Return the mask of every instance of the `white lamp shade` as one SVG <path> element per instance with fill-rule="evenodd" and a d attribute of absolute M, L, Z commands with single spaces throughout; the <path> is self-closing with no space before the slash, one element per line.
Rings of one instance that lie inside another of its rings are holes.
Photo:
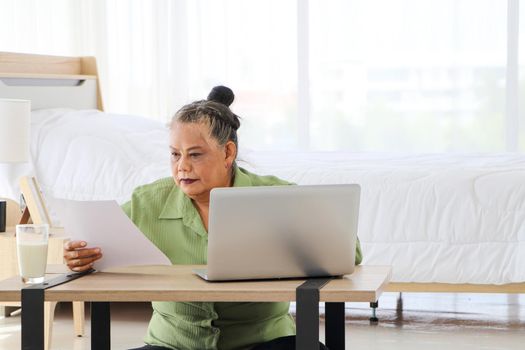
<path fill-rule="evenodd" d="M 5 162 L 9 163 L 16 162 L 28 162 L 30 158 L 30 141 L 29 137 L 31 109 L 29 100 L 4 99 L 0 99 L 0 162 Z"/>

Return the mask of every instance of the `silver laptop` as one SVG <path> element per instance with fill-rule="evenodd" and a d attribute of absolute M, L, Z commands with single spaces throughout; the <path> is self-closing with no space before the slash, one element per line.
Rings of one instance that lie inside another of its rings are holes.
<path fill-rule="evenodd" d="M 243 187 L 237 188 L 218 188 L 211 191 L 209 219 L 208 256 L 207 270 L 194 270 L 198 275 L 209 281 L 242 280 L 334 276 L 338 276 L 352 273 L 354 269 L 359 207 L 360 185 L 344 185 L 278 186 Z"/>

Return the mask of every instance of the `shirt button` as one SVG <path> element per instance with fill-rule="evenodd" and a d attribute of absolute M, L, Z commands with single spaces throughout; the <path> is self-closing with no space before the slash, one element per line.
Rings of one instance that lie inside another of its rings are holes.
<path fill-rule="evenodd" d="M 214 326 L 213 331 L 213 332 L 217 334 L 221 331 L 220 330 L 219 328 L 215 328 Z"/>

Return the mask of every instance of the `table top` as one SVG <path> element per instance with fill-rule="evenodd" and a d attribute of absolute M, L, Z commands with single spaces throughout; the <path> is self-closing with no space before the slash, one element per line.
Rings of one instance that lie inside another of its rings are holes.
<path fill-rule="evenodd" d="M 171 266 L 139 266 L 115 269 L 110 272 L 96 272 L 72 281 L 46 290 L 45 301 L 207 301 L 211 302 L 228 301 L 244 302 L 253 301 L 269 302 L 280 301 L 294 301 L 296 296 L 296 288 L 303 283 L 305 279 L 221 282 L 206 282 L 193 273 L 193 269 L 203 269 L 206 265 L 175 265 Z M 337 302 L 347 301 L 362 302 L 374 302 L 380 297 L 391 277 L 391 268 L 387 266 L 365 266 L 357 266 L 353 274 L 333 279 L 320 290 L 320 301 Z M 20 289 L 26 286 L 20 281 L 20 277 L 13 277 L 0 282 L 0 301 L 19 301 L 21 297 Z M 52 278 L 57 276 L 50 273 L 46 278 Z"/>

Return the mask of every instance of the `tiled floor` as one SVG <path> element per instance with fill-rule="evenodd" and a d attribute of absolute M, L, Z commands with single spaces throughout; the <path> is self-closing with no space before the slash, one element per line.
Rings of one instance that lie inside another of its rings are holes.
<path fill-rule="evenodd" d="M 367 304 L 347 303 L 346 345 L 348 349 L 401 349 L 405 350 L 420 349 L 440 350 L 469 349 L 525 349 L 525 295 L 487 294 L 402 294 L 402 312 L 397 293 L 386 293 L 381 297 L 378 311 L 379 323 L 372 326 L 369 321 L 370 310 Z M 121 303 L 112 305 L 112 349 L 124 349 L 141 345 L 141 339 L 146 330 L 150 312 L 149 304 L 141 304 Z M 90 349 L 89 322 L 87 322 L 86 336 L 82 338 L 74 338 L 70 304 L 62 304 L 57 310 L 54 328 L 52 349 L 79 350 Z M 0 320 L 0 350 L 20 349 L 20 315 Z M 321 333 L 325 331 L 321 323 Z"/>

